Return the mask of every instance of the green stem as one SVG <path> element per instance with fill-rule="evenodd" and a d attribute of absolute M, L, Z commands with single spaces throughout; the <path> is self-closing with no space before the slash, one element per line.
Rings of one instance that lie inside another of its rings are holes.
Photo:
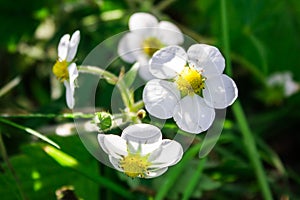
<path fill-rule="evenodd" d="M 19 84 L 21 80 L 21 77 L 18 76 L 16 77 L 3 87 L 0 89 L 0 97 L 1 97 L 7 93 Z"/>
<path fill-rule="evenodd" d="M 216 40 L 212 38 L 208 38 L 201 35 L 195 31 L 183 25 L 183 24 L 178 23 L 176 24 L 183 32 L 184 33 L 190 37 L 194 40 L 196 40 L 196 42 L 210 44 L 215 44 L 216 42 Z"/>
<path fill-rule="evenodd" d="M 109 72 L 101 68 L 93 66 L 78 66 L 78 69 L 80 72 L 93 74 L 98 75 L 101 77 L 102 77 L 108 81 L 110 83 L 115 85 L 118 81 L 118 77 L 112 73 Z"/>
<path fill-rule="evenodd" d="M 15 123 L 11 121 L 7 120 L 3 118 L 0 118 L 0 122 L 14 127 L 24 131 L 39 138 L 48 143 L 56 147 L 56 148 L 60 148 L 60 146 L 53 141 L 48 138 L 40 133 L 32 129 Z"/>
<path fill-rule="evenodd" d="M 237 101 L 233 106 L 233 112 L 241 130 L 241 132 L 243 136 L 243 140 L 246 148 L 247 148 L 247 152 L 251 163 L 255 171 L 256 175 L 256 177 L 260 186 L 264 199 L 269 200 L 273 199 L 272 196 L 265 172 L 261 161 L 259 155 L 255 142 L 254 138 L 248 124 L 243 110 L 239 101 Z"/>
<path fill-rule="evenodd" d="M 261 160 L 260 160 L 258 151 L 256 147 L 255 141 L 249 126 L 245 114 L 238 99 L 233 105 L 233 112 L 240 128 L 243 138 L 244 143 L 251 163 L 255 171 L 256 176 L 263 195 L 264 199 L 269 200 L 273 199 L 267 179 Z M 230 49 L 229 38 L 228 25 L 226 5 L 226 0 L 221 0 L 221 6 L 222 28 L 222 33 L 224 45 L 224 52 L 226 59 L 226 63 L 227 67 L 226 72 L 230 77 L 232 75 L 232 71 L 230 55 Z"/>
<path fill-rule="evenodd" d="M 69 119 L 86 118 L 93 118 L 94 116 L 94 114 L 87 114 L 76 112 L 78 113 L 71 113 L 57 114 L 51 113 L 45 114 L 41 113 L 37 113 L 19 114 L 12 114 L 14 115 L 6 114 L 0 114 L 0 118 L 47 118 L 51 119 L 56 118 L 65 118 Z"/>
<path fill-rule="evenodd" d="M 247 35 L 249 36 L 250 40 L 253 44 L 255 48 L 256 48 L 258 53 L 261 60 L 261 67 L 264 74 L 265 76 L 267 73 L 268 69 L 268 65 L 266 61 L 267 60 L 266 57 L 266 53 L 264 47 L 257 37 L 256 37 L 252 34 Z"/>
<path fill-rule="evenodd" d="M 134 105 L 133 99 L 131 93 L 129 89 L 126 85 L 123 79 L 118 77 L 115 75 L 105 70 L 95 66 L 79 66 L 78 69 L 81 72 L 94 74 L 99 75 L 99 76 L 104 78 L 109 83 L 117 86 L 121 94 L 122 99 L 126 107 L 131 111 L 132 107 L 133 103 Z"/>
<path fill-rule="evenodd" d="M 165 9 L 177 0 L 163 0 L 165 1 L 161 1 L 157 6 L 155 6 L 154 10 L 156 10 L 161 11 Z"/>
<path fill-rule="evenodd" d="M 3 143 L 2 133 L 0 133 L 0 152 L 3 159 L 15 180 L 17 188 L 20 194 L 22 199 L 25 200 L 26 198 L 21 186 L 21 184 L 18 177 L 17 176 L 14 169 L 9 160 L 4 142 Z"/>
<path fill-rule="evenodd" d="M 194 191 L 194 190 L 196 186 L 199 181 L 200 177 L 202 174 L 207 158 L 208 157 L 205 157 L 200 160 L 197 168 L 195 173 L 194 173 L 185 189 L 182 200 L 186 200 L 190 199 L 190 197 Z"/>
<path fill-rule="evenodd" d="M 182 172 L 188 164 L 191 159 L 198 153 L 200 148 L 200 144 L 196 145 L 195 145 L 188 150 L 184 155 L 181 161 L 174 166 L 170 169 L 167 175 L 168 176 L 164 181 L 162 185 L 158 191 L 154 199 L 157 200 L 163 200 L 167 196 L 169 191 L 176 182 L 176 181 L 182 173 Z"/>
<path fill-rule="evenodd" d="M 16 118 L 46 118 L 53 119 L 57 118 L 70 119 L 93 119 L 95 116 L 95 114 L 86 114 L 78 112 L 76 113 L 70 113 L 58 114 L 48 113 L 50 114 L 37 113 L 31 114 L 33 113 L 23 114 L 15 114 L 11 115 L 7 114 L 0 114 L 0 122 L 2 122 L 20 129 L 30 133 L 34 132 L 34 130 L 30 130 L 30 129 L 12 122 L 5 119 Z M 144 105 L 142 101 L 137 101 L 133 106 L 133 112 L 129 112 L 123 113 L 113 114 L 113 120 L 120 119 L 132 119 L 135 115 L 136 117 L 136 111 L 140 110 L 143 106 Z M 120 126 L 128 124 L 129 120 L 123 123 L 124 124 L 113 125 L 109 130 L 113 129 Z"/>
<path fill-rule="evenodd" d="M 132 107 L 132 112 L 136 112 L 143 108 L 144 106 L 144 101 L 142 100 L 135 102 L 133 106 Z"/>
<path fill-rule="evenodd" d="M 128 87 L 126 85 L 123 79 L 119 79 L 118 83 L 116 85 L 118 88 L 121 94 L 122 99 L 125 105 L 129 110 L 130 111 L 134 110 L 133 109 L 132 107 L 134 103 L 133 96 L 130 94 L 132 94 Z"/>

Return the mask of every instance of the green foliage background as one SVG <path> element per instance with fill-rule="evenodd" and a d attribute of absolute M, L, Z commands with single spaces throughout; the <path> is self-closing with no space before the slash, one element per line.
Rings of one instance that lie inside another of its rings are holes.
<path fill-rule="evenodd" d="M 51 70 L 57 58 L 57 45 L 61 36 L 66 33 L 71 33 L 78 29 L 81 31 L 81 39 L 77 56 L 77 63 L 81 63 L 87 54 L 103 40 L 128 29 L 128 18 L 135 12 L 150 12 L 162 20 L 170 20 L 179 26 L 185 34 L 190 36 L 200 43 L 215 45 L 223 52 L 224 48 L 222 38 L 222 21 L 220 0 L 203 0 L 185 1 L 181 0 L 147 1 L 137 0 L 103 1 L 83 0 L 56 0 L 51 1 L 39 0 L 0 1 L 0 58 L 1 64 L 0 89 L 16 77 L 21 78 L 21 82 L 0 98 L 0 113 L 12 115 L 17 114 L 26 114 L 23 118 L 10 118 L 14 122 L 41 132 L 61 146 L 61 150 L 53 154 L 46 151 L 48 144 L 37 139 L 24 131 L 0 121 L 0 129 L 9 159 L 14 171 L 10 171 L 2 155 L 0 169 L 0 199 L 56 199 L 55 191 L 64 186 L 73 186 L 77 196 L 83 199 L 186 199 L 263 199 L 262 194 L 247 154 L 241 131 L 230 107 L 227 111 L 227 118 L 220 140 L 204 162 L 197 157 L 197 143 L 187 151 L 182 161 L 161 177 L 151 180 L 130 179 L 114 170 L 104 166 L 89 154 L 74 131 L 75 135 L 66 137 L 56 136 L 53 127 L 73 121 L 61 116 L 39 118 L 25 117 L 29 113 L 59 114 L 69 112 L 66 108 L 63 87 L 56 85 Z M 228 24 L 233 72 L 233 78 L 236 82 L 239 90 L 239 99 L 244 110 L 258 150 L 257 156 L 261 159 L 274 199 L 300 199 L 300 168 L 299 157 L 300 137 L 298 129 L 300 114 L 300 93 L 285 98 L 278 94 L 278 90 L 271 90 L 265 87 L 265 79 L 274 72 L 291 71 L 296 82 L 300 80 L 299 54 L 300 50 L 300 2 L 296 0 L 277 1 L 273 0 L 232 0 L 227 2 Z M 101 83 L 102 92 L 98 102 L 104 110 L 109 108 L 110 98 L 104 98 L 113 89 L 109 85 Z M 115 74 L 119 74 L 119 65 L 112 68 Z M 131 65 L 121 63 L 127 71 Z M 200 141 L 206 133 L 196 136 Z M 81 165 L 71 165 L 74 160 Z M 165 132 L 173 132 L 167 128 Z"/>

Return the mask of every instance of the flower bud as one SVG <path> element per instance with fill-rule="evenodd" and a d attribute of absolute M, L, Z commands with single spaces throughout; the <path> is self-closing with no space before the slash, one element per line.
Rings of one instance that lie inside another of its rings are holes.
<path fill-rule="evenodd" d="M 140 109 L 137 113 L 137 116 L 140 120 L 146 117 L 146 111 L 144 109 Z"/>
<path fill-rule="evenodd" d="M 95 115 L 96 115 L 94 121 L 96 125 L 101 129 L 99 130 L 105 130 L 110 128 L 112 124 L 112 115 L 110 113 L 106 112 L 96 112 Z"/>

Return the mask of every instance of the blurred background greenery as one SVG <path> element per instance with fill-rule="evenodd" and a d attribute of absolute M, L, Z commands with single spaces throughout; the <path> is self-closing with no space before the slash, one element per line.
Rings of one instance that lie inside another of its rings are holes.
<path fill-rule="evenodd" d="M 59 114 L 69 112 L 66 108 L 63 88 L 55 81 L 51 71 L 57 57 L 57 45 L 61 36 L 66 33 L 72 33 L 78 29 L 82 32 L 76 63 L 80 64 L 88 53 L 103 40 L 128 29 L 128 18 L 135 12 L 150 12 L 162 20 L 170 20 L 179 26 L 184 33 L 199 42 L 216 45 L 223 53 L 221 0 L 196 0 L 192 1 L 174 0 L 122 0 L 118 1 L 94 0 L 27 0 L 6 1 L 0 0 L 0 59 L 1 63 L 0 84 L 0 114 L 25 114 L 25 117 L 4 119 L 0 120 L 0 131 L 7 151 L 1 155 L 0 176 L 0 199 L 56 199 L 63 186 L 72 187 L 64 190 L 71 197 L 73 193 L 83 199 L 195 199 L 264 199 L 248 155 L 241 131 L 230 107 L 227 113 L 227 118 L 220 140 L 204 162 L 197 157 L 199 147 L 197 143 L 185 153 L 183 160 L 162 176 L 152 180 L 131 179 L 103 165 L 90 155 L 83 145 L 73 129 L 74 135 L 61 137 L 55 133 L 57 126 L 67 125 L 73 120 L 59 115 L 40 118 L 26 117 L 27 113 Z M 290 71 L 296 81 L 300 80 L 299 54 L 300 50 L 300 2 L 296 0 L 279 1 L 275 0 L 232 0 L 227 2 L 228 27 L 230 40 L 233 77 L 239 89 L 239 100 L 242 105 L 258 150 L 257 156 L 261 161 L 274 199 L 300 199 L 300 164 L 299 160 L 300 138 L 298 128 L 300 116 L 300 93 L 285 98 L 277 89 L 271 89 L 266 86 L 267 77 L 276 72 Z M 52 148 L 31 135 L 27 127 L 45 134 L 61 147 L 61 151 Z M 109 109 L 110 98 L 100 98 L 104 109 Z M 102 97 L 112 89 L 104 83 Z M 7 83 L 12 87 L 5 92 L 4 87 Z M 197 136 L 200 141 L 205 134 Z"/>

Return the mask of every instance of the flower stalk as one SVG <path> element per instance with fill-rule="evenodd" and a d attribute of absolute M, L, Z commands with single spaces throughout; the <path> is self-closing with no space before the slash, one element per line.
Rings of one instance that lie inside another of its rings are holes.
<path fill-rule="evenodd" d="M 118 77 L 112 73 L 109 72 L 105 70 L 95 66 L 79 66 L 78 68 L 79 72 L 88 73 L 98 75 L 101 77 L 102 77 L 109 83 L 117 86 L 121 94 L 122 99 L 126 107 L 131 111 L 133 110 L 134 101 L 130 91 L 128 87 L 126 85 L 123 79 Z"/>
<path fill-rule="evenodd" d="M 255 142 L 254 138 L 246 118 L 245 113 L 238 99 L 233 106 L 233 112 L 238 123 L 243 137 L 245 146 L 247 150 L 250 161 L 252 164 L 255 171 L 256 176 L 264 198 L 266 200 L 273 200 L 272 196 L 266 175 L 263 168 Z M 224 45 L 224 53 L 226 58 L 226 71 L 228 75 L 232 75 L 232 71 L 230 55 L 230 49 L 229 36 L 227 16 L 226 0 L 220 0 L 221 11 L 222 33 Z"/>

